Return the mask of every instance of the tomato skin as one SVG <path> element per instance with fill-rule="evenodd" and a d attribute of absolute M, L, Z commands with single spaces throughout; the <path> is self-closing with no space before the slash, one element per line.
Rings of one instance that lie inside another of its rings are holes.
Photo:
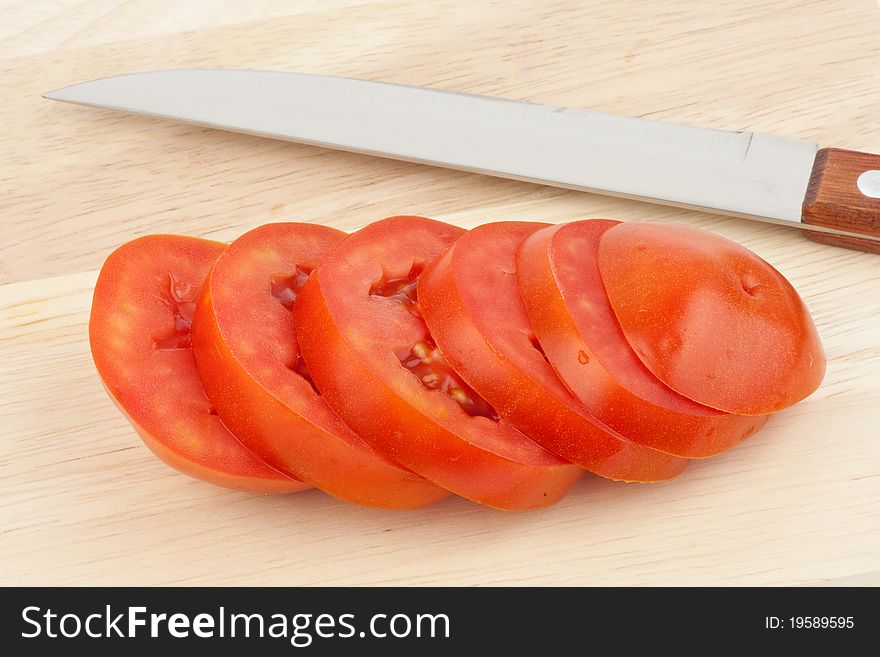
<path fill-rule="evenodd" d="M 509 511 L 545 506 L 560 500 L 584 471 L 549 454 L 503 421 L 496 422 L 484 417 L 469 417 L 449 395 L 438 390 L 428 390 L 401 364 L 407 350 L 419 341 L 431 338 L 423 321 L 396 302 L 369 294 L 381 281 L 398 278 L 436 258 L 463 233 L 461 229 L 420 217 L 393 217 L 373 224 L 345 239 L 314 271 L 294 304 L 296 332 L 305 361 L 324 398 L 357 433 L 381 451 L 425 477 L 473 501 Z"/>
<path fill-rule="evenodd" d="M 794 288 L 777 270 L 749 250 L 719 236 L 683 226 L 642 223 L 623 223 L 607 231 L 599 245 L 599 269 L 611 304 L 629 344 L 649 370 L 664 383 L 685 397 L 719 410 L 746 415 L 760 415 L 774 412 L 798 402 L 819 387 L 825 371 L 825 358 L 813 320 Z"/>
<path fill-rule="evenodd" d="M 205 391 L 226 426 L 258 456 L 281 471 L 297 477 L 338 498 L 360 504 L 384 508 L 406 509 L 423 507 L 448 496 L 448 492 L 396 464 L 367 445 L 341 421 L 303 378 L 289 368 L 299 354 L 291 312 L 271 291 L 272 275 L 311 271 L 329 249 L 346 236 L 340 231 L 314 224 L 280 223 L 264 225 L 239 237 L 217 259 L 200 292 L 192 333 L 193 351 Z"/>
<path fill-rule="evenodd" d="M 649 482 L 675 477 L 687 466 L 687 460 L 663 454 L 627 439 L 595 420 L 572 396 L 531 341 L 533 332 L 519 293 L 516 277 L 516 251 L 521 241 L 548 225 L 522 222 L 500 222 L 479 226 L 470 231 L 425 270 L 418 282 L 419 301 L 427 324 L 441 349 L 456 369 L 504 418 L 547 449 L 601 476 L 617 480 Z"/>
<path fill-rule="evenodd" d="M 536 335 L 552 365 L 568 388 L 591 414 L 629 439 L 668 453 L 690 458 L 703 458 L 722 452 L 750 436 L 766 423 L 766 416 L 746 416 L 730 414 L 703 406 L 678 394 L 659 381 L 643 364 L 627 342 L 605 292 L 598 265 L 599 244 L 605 233 L 621 222 L 594 219 L 549 227 L 527 236 L 519 247 L 518 273 L 521 295 Z"/>
<path fill-rule="evenodd" d="M 158 457 L 174 468 L 193 477 L 232 489 L 263 493 L 297 492 L 309 488 L 308 484 L 289 477 L 268 466 L 249 451 L 224 427 L 212 410 L 200 384 L 191 349 L 184 344 L 189 332 L 185 322 L 179 324 L 167 295 L 171 289 L 184 291 L 187 305 L 194 301 L 196 290 L 226 245 L 196 238 L 165 235 L 154 235 L 139 238 L 120 247 L 106 259 L 95 287 L 89 325 L 90 346 L 95 365 L 108 393 L 148 446 Z M 157 340 L 166 336 L 181 337 L 181 347 L 157 349 Z"/>

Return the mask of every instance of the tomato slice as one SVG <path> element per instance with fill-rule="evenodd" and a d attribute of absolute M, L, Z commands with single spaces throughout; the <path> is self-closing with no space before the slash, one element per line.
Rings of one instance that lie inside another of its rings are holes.
<path fill-rule="evenodd" d="M 297 223 L 276 223 L 259 227 L 239 237 L 217 259 L 199 295 L 192 332 L 193 350 L 203 385 L 224 424 L 251 450 L 271 465 L 343 500 L 386 508 L 413 508 L 425 506 L 449 495 L 447 491 L 389 460 L 354 434 L 325 403 L 316 390 L 299 352 L 292 321 L 293 303 L 305 281 L 327 251 L 347 235 L 343 232 L 319 225 Z"/>
<path fill-rule="evenodd" d="M 202 390 L 190 346 L 190 330 L 197 289 L 226 245 L 196 238 L 162 235 L 138 238 L 122 246 L 107 257 L 96 284 L 89 324 L 91 352 L 98 371 L 109 393 L 151 450 L 169 465 L 191 476 L 229 488 L 266 493 L 294 492 L 309 488 L 307 484 L 287 476 L 268 466 L 249 451 L 224 427 Z"/>
<path fill-rule="evenodd" d="M 481 225 L 464 235 L 420 276 L 418 284 L 419 304 L 432 335 L 457 372 L 508 421 L 547 449 L 603 477 L 631 481 L 654 481 L 673 477 L 684 469 L 688 461 L 664 454 L 627 439 L 595 420 L 567 390 L 548 363 L 536 339 L 521 299 L 516 279 L 516 251 L 521 241 L 547 225 L 521 222 L 500 222 Z"/>
<path fill-rule="evenodd" d="M 420 313 L 415 291 L 419 273 L 463 234 L 462 229 L 421 217 L 392 217 L 367 226 L 340 243 L 314 270 L 294 304 L 294 323 L 303 357 L 319 390 L 344 421 L 376 448 L 430 480 L 473 501 L 508 510 L 545 506 L 560 500 L 584 470 L 553 456 L 508 424 L 457 375 L 437 349 Z"/>
<path fill-rule="evenodd" d="M 713 234 L 682 226 L 627 222 L 609 229 L 599 244 L 599 269 L 611 304 L 628 342 L 648 369 L 665 384 L 681 394 L 704 405 L 732 413 L 759 415 L 777 411 L 801 400 L 817 388 L 825 373 L 825 357 L 811 316 L 791 284 L 769 264 L 742 246 Z"/>
<path fill-rule="evenodd" d="M 629 439 L 675 455 L 693 458 L 707 457 L 725 450 L 755 433 L 766 421 L 766 416 L 752 417 L 725 413 L 699 404 L 677 393 L 658 380 L 637 357 L 624 336 L 607 296 L 599 273 L 598 258 L 599 243 L 604 233 L 621 222 L 594 219 L 549 227 L 529 235 L 520 246 L 517 273 L 523 300 L 536 335 L 550 362 L 568 388 L 591 414 Z"/>

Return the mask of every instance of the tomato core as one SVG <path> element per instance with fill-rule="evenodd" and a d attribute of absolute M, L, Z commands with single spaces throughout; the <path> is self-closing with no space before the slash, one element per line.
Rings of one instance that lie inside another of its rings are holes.
<path fill-rule="evenodd" d="M 442 391 L 454 399 L 469 416 L 482 416 L 494 421 L 499 421 L 500 417 L 489 403 L 481 397 L 469 386 L 463 380 L 445 360 L 433 341 L 428 340 L 417 343 L 413 346 L 409 357 L 401 361 L 403 365 L 419 378 L 420 382 L 428 389 Z"/>
<path fill-rule="evenodd" d="M 308 280 L 311 270 L 297 266 L 291 276 L 283 273 L 275 274 L 270 277 L 270 289 L 273 296 L 278 299 L 281 304 L 289 310 L 291 310 L 293 304 L 302 288 Z"/>
<path fill-rule="evenodd" d="M 500 417 L 491 405 L 474 391 L 447 362 L 433 340 L 427 339 L 413 345 L 409 352 L 400 357 L 401 364 L 413 373 L 426 388 L 447 393 L 470 417 L 481 416 L 499 422 Z M 414 264 L 406 276 L 384 280 L 373 286 L 370 292 L 371 296 L 380 296 L 396 301 L 413 316 L 423 318 L 418 301 L 417 287 L 418 279 L 423 270 L 422 266 Z"/>
<path fill-rule="evenodd" d="M 409 272 L 405 277 L 389 279 L 381 282 L 370 290 L 370 295 L 388 298 L 397 301 L 411 314 L 417 317 L 422 317 L 418 304 L 417 287 L 418 278 L 424 267 L 414 264 Z"/>
<path fill-rule="evenodd" d="M 153 348 L 159 350 L 172 350 L 187 349 L 191 347 L 191 329 L 196 303 L 196 287 L 185 282 L 177 281 L 169 271 L 167 285 L 162 290 L 162 301 L 168 307 L 174 318 L 174 327 L 171 332 L 165 335 L 153 337 Z"/>
<path fill-rule="evenodd" d="M 270 290 L 272 295 L 288 310 L 292 312 L 293 304 L 311 274 L 311 268 L 296 266 L 292 275 L 284 273 L 275 274 L 270 277 Z M 301 355 L 298 352 L 293 361 L 285 363 L 288 368 L 308 382 L 314 392 L 320 396 L 320 392 L 316 386 Z"/>

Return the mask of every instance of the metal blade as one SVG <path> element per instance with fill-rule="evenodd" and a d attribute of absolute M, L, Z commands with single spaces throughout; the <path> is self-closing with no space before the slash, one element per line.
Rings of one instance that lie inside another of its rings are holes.
<path fill-rule="evenodd" d="M 605 194 L 621 196 L 805 227 L 800 222 L 802 206 L 817 150 L 814 143 L 749 132 L 736 132 L 690 127 L 588 111 L 386 83 L 298 73 L 239 70 L 178 70 L 131 74 L 87 82 L 48 93 L 46 98 L 167 118 L 205 126 Z"/>

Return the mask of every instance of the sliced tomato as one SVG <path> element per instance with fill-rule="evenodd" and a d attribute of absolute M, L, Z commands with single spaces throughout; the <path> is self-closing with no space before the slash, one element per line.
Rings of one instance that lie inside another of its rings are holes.
<path fill-rule="evenodd" d="M 598 254 L 600 238 L 619 222 L 595 219 L 548 227 L 529 235 L 520 246 L 517 272 L 521 294 L 535 333 L 548 359 L 567 387 L 591 414 L 629 439 L 672 454 L 693 458 L 710 456 L 729 448 L 756 432 L 767 421 L 765 416 L 750 417 L 725 413 L 699 404 L 677 393 L 662 383 L 644 366 L 625 338 L 609 301 L 599 273 Z"/>
<path fill-rule="evenodd" d="M 790 283 L 768 263 L 741 246 L 714 234 L 682 226 L 625 222 L 606 231 L 599 244 L 599 267 L 609 300 L 627 340 L 646 367 L 667 386 L 698 403 L 732 413 L 759 415 L 777 411 L 801 400 L 816 389 L 824 376 L 825 359 L 815 326 L 806 307 Z"/>
<path fill-rule="evenodd" d="M 661 453 L 625 438 L 591 416 L 567 390 L 548 363 L 536 339 L 519 293 L 516 275 L 516 251 L 521 241 L 547 225 L 521 222 L 500 222 L 481 225 L 464 235 L 418 278 L 418 300 L 427 325 L 440 348 L 458 373 L 508 421 L 547 449 L 603 477 L 631 481 L 654 481 L 673 477 L 684 469 L 688 461 Z"/>
<path fill-rule="evenodd" d="M 555 503 L 568 491 L 583 470 L 547 452 L 503 420 L 460 377 L 444 359 L 420 315 L 415 290 L 419 273 L 465 232 L 456 227 L 419 217 L 394 217 L 369 225 L 341 242 L 312 273 L 294 304 L 294 323 L 302 354 L 317 386 L 328 403 L 355 432 L 390 457 L 440 485 L 471 500 L 501 509 L 526 509 Z"/>
<path fill-rule="evenodd" d="M 225 425 L 252 451 L 273 466 L 341 499 L 366 505 L 390 508 L 413 508 L 425 506 L 449 495 L 448 491 L 403 468 L 369 446 L 339 419 L 317 392 L 299 352 L 292 321 L 293 302 L 310 274 L 328 250 L 345 237 L 345 233 L 324 226 L 298 223 L 266 224 L 239 237 L 217 259 L 200 293 L 192 330 L 193 350 L 205 391 Z"/>
<path fill-rule="evenodd" d="M 308 484 L 289 477 L 267 465 L 248 450 L 225 428 L 202 390 L 190 344 L 190 327 L 198 289 L 225 244 L 188 237 L 155 235 L 137 239 L 122 246 L 108 257 L 96 283 L 89 325 L 91 352 L 98 371 L 109 393 L 152 451 L 169 465 L 191 476 L 229 488 L 266 493 L 294 492 L 309 488 Z"/>

